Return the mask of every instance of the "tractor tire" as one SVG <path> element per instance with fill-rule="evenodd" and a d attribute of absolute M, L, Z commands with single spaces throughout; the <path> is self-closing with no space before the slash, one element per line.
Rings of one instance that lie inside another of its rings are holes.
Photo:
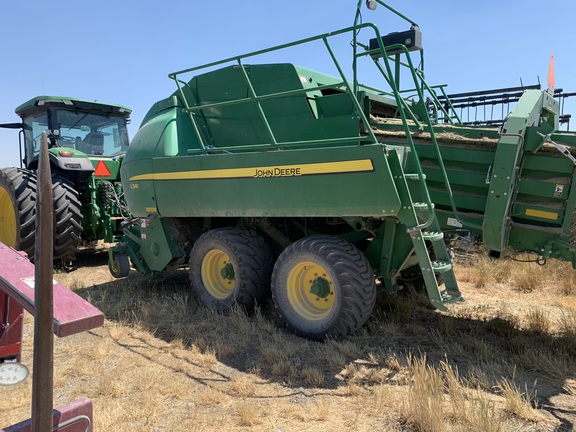
<path fill-rule="evenodd" d="M 202 303 L 219 311 L 229 310 L 233 305 L 238 304 L 250 313 L 257 304 L 261 304 L 269 295 L 270 289 L 270 277 L 272 266 L 271 251 L 263 238 L 254 231 L 234 228 L 223 228 L 209 231 L 200 236 L 193 246 L 190 256 L 189 265 L 189 271 L 191 286 Z"/>
<path fill-rule="evenodd" d="M 5 168 L 0 171 L 0 241 L 10 247 L 27 253 L 30 260 L 34 261 L 35 235 L 36 224 L 35 220 L 36 212 L 36 192 L 37 184 L 36 175 L 29 170 L 17 168 Z"/>
<path fill-rule="evenodd" d="M 287 326 L 296 334 L 314 340 L 323 340 L 329 338 L 340 338 L 352 333 L 362 326 L 368 319 L 374 307 L 376 298 L 376 285 L 373 271 L 366 257 L 353 244 L 336 237 L 319 235 L 305 238 L 293 243 L 282 252 L 274 267 L 272 275 L 272 297 L 277 313 Z"/>
<path fill-rule="evenodd" d="M 109 262 L 109 270 L 111 274 L 114 278 L 121 278 L 125 277 L 129 274 L 131 266 L 128 256 L 122 253 L 114 253 L 112 262 Z"/>
<path fill-rule="evenodd" d="M 74 188 L 73 183 L 61 175 L 53 172 L 52 174 L 54 213 L 54 263 L 57 265 L 67 266 L 76 259 L 76 254 L 81 242 L 82 220 L 81 206 L 78 192 Z"/>

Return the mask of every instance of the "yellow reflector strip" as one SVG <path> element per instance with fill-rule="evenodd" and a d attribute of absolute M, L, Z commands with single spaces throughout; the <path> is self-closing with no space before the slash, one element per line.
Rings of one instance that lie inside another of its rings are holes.
<path fill-rule="evenodd" d="M 157 208 L 155 207 L 146 207 L 145 210 L 146 212 L 151 213 L 155 213 L 157 212 Z"/>
<path fill-rule="evenodd" d="M 251 167 L 245 168 L 217 169 L 211 170 L 188 171 L 153 173 L 137 175 L 130 178 L 129 181 L 153 180 L 185 180 L 208 179 L 245 178 L 257 178 L 290 177 L 308 175 L 367 172 L 373 171 L 374 167 L 371 159 L 358 160 L 291 165 Z"/>
<path fill-rule="evenodd" d="M 558 214 L 553 212 L 544 211 L 532 209 L 527 209 L 525 212 L 526 216 L 536 217 L 546 219 L 553 220 L 557 220 L 558 218 Z"/>

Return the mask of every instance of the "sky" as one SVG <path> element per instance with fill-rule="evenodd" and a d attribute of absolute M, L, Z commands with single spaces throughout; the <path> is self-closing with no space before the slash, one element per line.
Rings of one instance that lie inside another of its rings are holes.
<path fill-rule="evenodd" d="M 131 0 L 1 0 L 0 8 L 0 123 L 20 121 L 13 110 L 20 104 L 39 95 L 64 96 L 124 105 L 133 109 L 129 133 L 133 137 L 148 109 L 157 101 L 170 95 L 176 88 L 168 73 L 352 26 L 357 0 L 293 1 L 265 0 L 172 1 Z M 474 1 L 452 0 L 391 0 L 387 3 L 418 24 L 423 35 L 426 80 L 430 85 L 447 84 L 447 93 L 454 93 L 541 83 L 546 88 L 550 53 L 554 53 L 556 87 L 576 93 L 576 31 L 569 22 L 576 14 L 576 0 L 494 0 Z M 327 73 L 334 73 L 326 58 L 318 54 L 319 46 L 270 55 L 265 61 L 289 62 Z M 374 12 L 363 7 L 362 21 L 375 23 L 382 34 L 409 29 L 409 25 L 380 7 Z M 19 166 L 18 133 L 14 130 L 0 129 L 0 167 Z M 565 112 L 573 114 L 571 129 L 576 129 L 576 96 L 566 101 Z M 336 51 L 346 64 L 352 62 L 348 39 Z"/>

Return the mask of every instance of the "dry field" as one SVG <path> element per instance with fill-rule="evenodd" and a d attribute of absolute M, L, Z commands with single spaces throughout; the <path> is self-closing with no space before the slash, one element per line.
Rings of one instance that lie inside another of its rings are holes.
<path fill-rule="evenodd" d="M 572 431 L 576 425 L 576 272 L 567 265 L 552 262 L 545 266 L 501 260 L 496 263 L 480 256 L 474 266 L 459 265 L 457 276 L 467 301 L 454 306 L 447 315 L 431 309 L 421 295 L 408 292 L 391 297 L 381 294 L 373 317 L 361 331 L 343 341 L 312 342 L 292 335 L 281 326 L 270 304 L 265 304 L 250 318 L 236 310 L 224 315 L 204 308 L 189 292 L 186 271 L 143 277 L 133 272 L 126 280 L 114 280 L 108 275 L 105 251 L 85 253 L 79 260 L 80 268 L 70 273 L 57 273 L 54 277 L 103 310 L 107 318 L 103 328 L 55 341 L 54 397 L 56 406 L 84 396 L 94 400 L 95 431 L 273 431 Z M 31 384 L 31 379 L 15 388 L 0 388 L 0 427 L 14 423 L 30 416 Z M 32 325 L 29 317 L 25 331 L 24 363 L 32 369 Z"/>

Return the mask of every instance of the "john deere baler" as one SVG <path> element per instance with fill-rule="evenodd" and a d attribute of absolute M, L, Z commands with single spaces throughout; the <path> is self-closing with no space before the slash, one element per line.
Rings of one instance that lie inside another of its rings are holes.
<path fill-rule="evenodd" d="M 360 22 L 361 1 L 357 4 L 355 25 L 335 32 L 173 73 L 177 91 L 152 106 L 126 153 L 121 170 L 125 198 L 133 218 L 124 230 L 124 240 L 111 250 L 110 268 L 114 277 L 126 276 L 132 265 L 145 274 L 188 265 L 191 287 L 205 304 L 224 311 L 237 303 L 249 310 L 271 295 L 279 316 L 295 333 L 315 339 L 348 335 L 366 322 L 374 306 L 377 285 L 391 292 L 409 284 L 425 287 L 433 306 L 442 309 L 461 298 L 447 245 L 444 230 L 459 230 L 478 235 L 495 255 L 514 250 L 574 261 L 574 248 L 569 235 L 576 193 L 571 188 L 574 170 L 570 147 L 574 145 L 574 134 L 557 132 L 558 105 L 546 91 L 527 92 L 501 129 L 462 127 L 453 106 L 437 97 L 444 87 L 431 87 L 423 80 L 423 71 L 413 64 L 411 51 L 423 58 L 420 30 L 413 21 L 409 31 L 382 36 L 376 25 Z M 259 64 L 253 57 L 310 43 L 321 43 L 333 63 L 331 76 L 289 63 Z M 330 43 L 339 37 L 353 42 L 353 67 L 347 76 Z M 359 83 L 363 64 L 378 72 L 378 82 L 371 86 Z"/>

